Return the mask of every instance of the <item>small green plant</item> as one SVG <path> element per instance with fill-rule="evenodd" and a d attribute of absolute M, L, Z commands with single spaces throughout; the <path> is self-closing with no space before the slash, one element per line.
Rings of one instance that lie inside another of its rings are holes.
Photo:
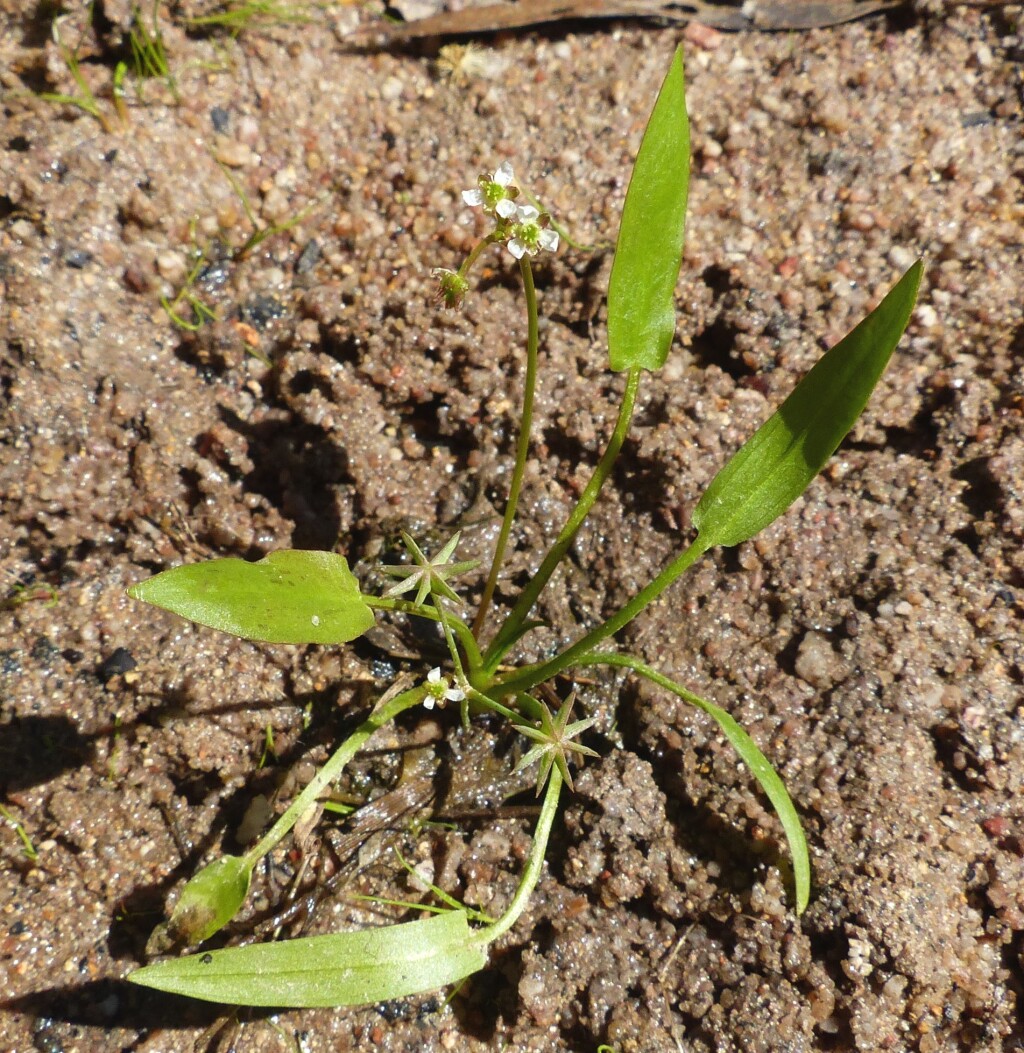
<path fill-rule="evenodd" d="M 123 98 L 123 83 L 125 70 L 120 64 L 114 77 L 114 101 L 115 115 L 110 114 L 107 108 L 100 103 L 81 70 L 78 55 L 79 46 L 70 47 L 65 44 L 60 33 L 60 19 L 54 19 L 51 29 L 53 39 L 58 48 L 70 75 L 78 88 L 78 94 L 70 95 L 65 93 L 41 92 L 39 98 L 52 103 L 70 105 L 92 116 L 98 121 L 105 132 L 112 133 L 119 131 L 119 124 L 124 124 L 126 115 Z"/>
<path fill-rule="evenodd" d="M 701 709 L 715 721 L 758 781 L 782 822 L 792 859 L 796 911 L 803 911 L 810 897 L 810 863 L 798 814 L 782 781 L 752 739 L 727 712 L 649 667 L 642 659 L 607 648 L 611 639 L 709 549 L 747 541 L 784 512 L 819 472 L 863 409 L 909 320 L 923 271 L 918 261 L 855 329 L 822 357 L 781 406 L 721 469 L 693 511 L 696 538 L 629 602 L 562 652 L 530 665 L 509 665 L 515 645 L 538 625 L 530 613 L 606 482 L 627 434 L 642 374 L 663 367 L 675 332 L 674 292 L 681 260 L 689 174 L 689 138 L 681 54 L 677 51 L 653 108 L 626 195 L 608 293 L 608 344 L 611 369 L 627 374 L 623 400 L 612 436 L 573 512 L 532 578 L 488 641 L 483 636 L 526 468 L 538 364 L 538 309 L 530 257 L 558 247 L 559 235 L 538 207 L 520 203 L 511 166 L 505 163 L 462 196 L 489 216 L 494 226 L 457 270 L 435 270 L 444 303 L 456 308 L 468 292 L 470 270 L 487 247 L 503 244 L 517 261 L 525 293 L 528 333 L 522 420 L 507 506 L 475 617 L 465 621 L 459 581 L 475 564 L 455 559 L 459 534 L 431 555 L 405 534 L 410 563 L 382 569 L 400 579 L 381 595 L 363 593 L 341 554 L 280 550 L 255 563 L 226 559 L 171 569 L 129 589 L 131 596 L 249 640 L 331 645 L 353 640 L 375 625 L 375 611 L 397 611 L 437 623 L 446 642 L 451 672 L 436 667 L 411 688 L 396 684 L 326 763 L 257 845 L 244 855 L 218 858 L 187 883 L 167 925 L 175 939 L 194 945 L 208 939 L 236 914 L 247 894 L 253 869 L 320 800 L 348 762 L 375 732 L 412 707 L 458 704 L 464 723 L 475 713 L 501 714 L 531 741 L 521 766 L 537 763 L 541 807 L 528 860 L 512 900 L 497 920 L 475 918 L 448 897 L 434 916 L 391 926 L 262 945 L 212 950 L 145 967 L 130 976 L 137 983 L 202 999 L 260 1006 L 350 1005 L 401 997 L 454 983 L 485 966 L 490 946 L 521 917 L 539 877 L 563 785 L 571 786 L 570 763 L 595 754 L 578 739 L 592 727 L 592 718 L 571 720 L 574 692 L 569 689 L 552 715 L 553 678 L 598 665 L 627 669 Z"/>
<path fill-rule="evenodd" d="M 189 226 L 189 270 L 180 288 L 173 297 L 160 296 L 161 305 L 171 322 L 179 328 L 192 332 L 198 331 L 206 323 L 217 320 L 217 313 L 199 296 L 196 287 L 210 262 L 211 246 L 200 244 L 197 235 L 197 221 L 194 217 Z M 219 165 L 243 209 L 252 231 L 240 246 L 229 253 L 227 258 L 234 263 L 242 261 L 268 238 L 291 230 L 316 209 L 318 202 L 313 202 L 294 215 L 276 223 L 264 224 L 255 213 L 242 185 L 226 165 Z M 191 317 L 187 317 L 182 307 L 188 307 Z"/>
<path fill-rule="evenodd" d="M 231 186 L 253 230 L 242 245 L 232 252 L 232 258 L 237 261 L 245 258 L 267 239 L 281 233 L 286 233 L 304 220 L 317 206 L 315 201 L 294 215 L 275 223 L 265 224 L 257 216 L 241 183 L 224 163 L 218 162 L 225 177 Z"/>
<path fill-rule="evenodd" d="M 111 79 L 112 115 L 108 105 L 99 101 L 82 72 L 78 56 L 80 42 L 73 48 L 64 43 L 60 30 L 62 18 L 54 18 L 50 33 L 78 90 L 76 94 L 44 92 L 38 96 L 46 101 L 73 106 L 97 119 L 106 132 L 112 133 L 126 129 L 130 123 L 127 82 L 131 73 L 137 97 L 142 100 L 142 81 L 153 78 L 162 79 L 166 84 L 175 102 L 180 104 L 180 97 L 175 79 L 171 71 L 159 19 L 159 4 L 154 0 L 148 25 L 139 6 L 132 8 L 132 19 L 128 34 L 129 61 L 118 61 L 114 67 Z M 93 10 L 90 3 L 89 8 L 91 23 Z"/>
<path fill-rule="evenodd" d="M 187 24 L 194 28 L 207 28 L 228 30 L 233 35 L 237 35 L 258 24 L 293 23 L 302 23 L 310 20 L 310 15 L 300 7 L 275 0 L 240 0 L 240 2 L 228 2 L 222 5 L 222 9 L 207 15 L 193 17 L 186 19 Z"/>
<path fill-rule="evenodd" d="M 163 79 L 176 103 L 181 102 L 176 82 L 171 72 L 159 18 L 159 7 L 158 0 L 154 0 L 151 12 L 150 26 L 146 24 L 140 7 L 136 6 L 132 13 L 132 21 L 128 36 L 131 55 L 131 63 L 132 71 L 139 82 L 148 79 Z M 141 99 L 141 87 L 137 89 Z"/>
<path fill-rule="evenodd" d="M 46 583 L 34 583 L 30 584 L 16 583 L 11 588 L 7 596 L 0 599 L 0 610 L 13 610 L 26 604 L 40 602 L 47 608 L 56 607 L 59 601 L 59 594 L 55 587 Z"/>
<path fill-rule="evenodd" d="M 23 825 L 6 807 L 0 804 L 0 816 L 8 822 L 13 828 L 22 845 L 22 854 L 32 863 L 36 863 L 38 859 L 38 851 Z"/>
<path fill-rule="evenodd" d="M 161 295 L 160 300 L 161 305 L 170 320 L 176 326 L 190 332 L 195 332 L 208 322 L 217 320 L 216 312 L 204 302 L 196 290 L 196 286 L 204 270 L 210 262 L 209 249 L 199 243 L 196 233 L 196 222 L 193 218 L 190 224 L 189 270 L 181 287 L 172 298 Z M 182 307 L 187 307 L 192 317 L 186 317 Z"/>

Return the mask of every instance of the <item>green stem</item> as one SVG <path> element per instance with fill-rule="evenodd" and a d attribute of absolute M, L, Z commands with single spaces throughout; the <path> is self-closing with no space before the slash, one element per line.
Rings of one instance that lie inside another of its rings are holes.
<path fill-rule="evenodd" d="M 539 569 L 531 578 L 494 639 L 486 649 L 483 660 L 485 668 L 491 675 L 504 655 L 515 640 L 541 592 L 571 545 L 611 472 L 629 430 L 641 375 L 641 369 L 631 369 L 629 373 L 616 425 L 605 451 L 558 537 L 546 555 Z"/>
<path fill-rule="evenodd" d="M 552 767 L 530 854 L 517 890 L 507 910 L 497 922 L 479 932 L 477 941 L 486 946 L 498 939 L 511 928 L 523 913 L 539 879 L 556 811 L 562 784 L 562 777 L 556 765 Z"/>
<path fill-rule="evenodd" d="M 251 870 L 258 860 L 271 851 L 293 827 L 300 817 L 313 805 L 340 774 L 345 766 L 372 735 L 375 731 L 395 718 L 402 712 L 422 702 L 426 692 L 424 685 L 419 685 L 398 695 L 378 708 L 352 733 L 312 779 L 267 833 L 243 858 L 244 864 Z"/>
<path fill-rule="evenodd" d="M 465 279 L 469 271 L 484 250 L 489 246 L 499 240 L 501 236 L 499 232 L 495 231 L 488 235 L 477 243 L 463 262 L 458 271 L 458 276 Z"/>
<path fill-rule="evenodd" d="M 538 321 L 536 293 L 529 259 L 525 254 L 520 261 L 520 266 L 526 302 L 528 323 L 527 362 L 519 439 L 517 445 L 516 458 L 506 507 L 489 574 L 472 627 L 474 636 L 479 638 L 496 586 L 515 515 L 524 477 L 530 441 L 538 362 Z"/>
<path fill-rule="evenodd" d="M 624 627 L 671 585 L 706 551 L 709 546 L 699 537 L 659 574 L 655 579 L 617 612 L 560 654 L 547 661 L 523 668 L 505 680 L 499 680 L 490 693 L 500 696 L 510 693 L 528 691 L 588 657 L 595 648 Z"/>
<path fill-rule="evenodd" d="M 439 622 L 441 618 L 434 607 L 425 605 L 418 605 L 410 601 L 394 597 L 379 597 L 361 593 L 362 601 L 372 608 L 394 611 Z M 446 611 L 445 615 L 449 627 L 457 636 L 465 654 L 470 671 L 480 669 L 482 661 L 477 642 L 468 626 L 459 618 Z"/>

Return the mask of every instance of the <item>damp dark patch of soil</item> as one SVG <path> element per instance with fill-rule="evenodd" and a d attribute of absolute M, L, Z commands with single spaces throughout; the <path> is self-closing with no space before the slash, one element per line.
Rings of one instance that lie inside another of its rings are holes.
<path fill-rule="evenodd" d="M 524 658 L 579 635 L 645 583 L 689 537 L 689 511 L 716 470 L 823 350 L 848 330 L 917 255 L 929 262 L 918 311 L 862 422 L 800 503 L 756 540 L 706 559 L 623 635 L 622 644 L 736 715 L 783 774 L 808 831 L 816 887 L 806 915 L 794 916 L 782 830 L 754 784 L 709 720 L 659 691 L 611 675 L 579 682 L 602 756 L 578 774 L 531 909 L 460 992 L 349 1010 L 236 1013 L 148 993 L 123 982 L 182 883 L 209 857 L 236 848 L 265 802 L 287 799 L 386 685 L 432 645 L 393 628 L 368 645 L 322 650 L 245 644 L 129 601 L 126 586 L 181 561 L 300 545 L 346 551 L 363 574 L 406 526 L 428 542 L 463 527 L 461 558 L 485 558 L 493 545 L 514 438 L 527 327 L 513 267 L 495 250 L 461 313 L 438 308 L 430 268 L 456 266 L 486 228 L 459 195 L 503 159 L 582 244 L 613 239 L 633 155 L 678 32 L 638 23 L 588 23 L 491 39 L 451 77 L 428 44 L 401 53 L 353 51 L 345 38 L 368 14 L 349 4 L 311 8 L 308 22 L 256 24 L 238 36 L 190 31 L 183 20 L 214 5 L 174 5 L 160 20 L 174 85 L 151 78 L 129 92 L 124 124 L 110 101 L 113 62 L 131 22 L 131 4 L 109 3 L 59 20 L 103 119 L 36 94 L 80 92 L 51 34 L 49 6 L 0 3 L 3 126 L 0 155 L 0 793 L 37 852 L 30 859 L 9 822 L 0 835 L 0 1048 L 12 1050 L 594 1050 L 604 1042 L 622 1053 L 840 1050 L 993 1053 L 1020 1048 L 1024 933 L 1024 644 L 1024 448 L 1020 276 L 1024 216 L 1020 8 L 949 7 L 795 35 L 685 33 L 694 165 L 676 347 L 665 371 L 642 382 L 634 434 L 610 488 L 541 606 L 549 627 L 524 641 Z M 387 830 L 323 823 L 309 840 L 274 856 L 233 932 L 317 933 L 382 920 L 351 892 L 414 896 L 392 845 L 452 894 L 495 914 L 509 900 L 529 844 L 533 798 L 511 774 L 519 748 L 499 727 L 422 714 L 381 737 L 340 788 L 395 808 Z M 543 323 L 535 456 L 501 598 L 512 597 L 558 529 L 614 422 L 622 380 L 605 372 L 603 295 L 609 255 L 565 247 L 537 267 Z M 252 244 L 253 223 L 285 229 Z M 425 810 L 445 821 L 433 828 L 410 821 Z"/>

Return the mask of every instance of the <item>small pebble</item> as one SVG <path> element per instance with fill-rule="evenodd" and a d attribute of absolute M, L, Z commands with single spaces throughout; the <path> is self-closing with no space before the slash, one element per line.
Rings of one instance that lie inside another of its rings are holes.
<path fill-rule="evenodd" d="M 683 32 L 684 39 L 705 51 L 714 51 L 721 45 L 723 36 L 719 31 L 698 21 L 691 21 L 686 26 Z"/>
<path fill-rule="evenodd" d="M 386 101 L 392 101 L 396 100 L 401 96 L 403 89 L 403 83 L 398 77 L 390 76 L 385 79 L 380 90 L 381 98 Z"/>
<path fill-rule="evenodd" d="M 86 250 L 74 249 L 65 253 L 63 260 L 66 266 L 75 269 L 82 269 L 92 261 L 93 257 L 92 253 Z"/>
<path fill-rule="evenodd" d="M 187 265 L 183 256 L 179 253 L 171 251 L 165 251 L 158 255 L 156 261 L 157 270 L 161 277 L 173 284 L 182 283 L 187 275 Z"/>
<path fill-rule="evenodd" d="M 104 682 L 108 681 L 114 676 L 126 673 L 136 668 L 137 662 L 125 647 L 117 647 L 101 664 L 97 672 L 99 679 Z"/>
<path fill-rule="evenodd" d="M 231 139 L 223 139 L 218 144 L 214 152 L 215 160 L 231 168 L 240 168 L 250 166 L 255 162 L 255 155 L 249 146 L 237 140 Z"/>
<path fill-rule="evenodd" d="M 317 239 L 311 239 L 304 247 L 296 263 L 295 268 L 297 274 L 305 274 L 313 270 L 320 258 L 321 254 L 321 249 Z"/>

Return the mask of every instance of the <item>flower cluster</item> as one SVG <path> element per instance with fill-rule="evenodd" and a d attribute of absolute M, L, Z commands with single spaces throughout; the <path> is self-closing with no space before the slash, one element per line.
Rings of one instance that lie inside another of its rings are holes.
<path fill-rule="evenodd" d="M 559 243 L 559 234 L 549 228 L 550 217 L 533 206 L 515 204 L 520 192 L 513 182 L 514 176 L 512 166 L 507 161 L 499 165 L 492 176 L 481 175 L 476 187 L 463 191 L 462 196 L 465 203 L 474 207 L 481 207 L 485 213 L 494 217 L 498 224 L 497 229 L 512 255 L 518 260 L 525 255 L 534 255 L 540 250 L 555 252 Z"/>

